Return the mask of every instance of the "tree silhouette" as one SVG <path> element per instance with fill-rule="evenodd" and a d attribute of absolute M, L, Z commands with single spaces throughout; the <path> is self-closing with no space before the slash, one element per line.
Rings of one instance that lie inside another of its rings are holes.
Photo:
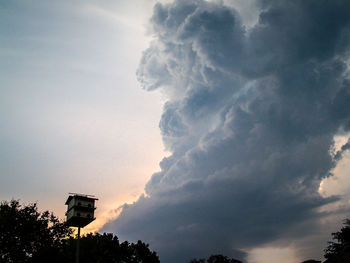
<path fill-rule="evenodd" d="M 349 218 L 344 220 L 344 225 L 339 232 L 332 233 L 333 240 L 336 242 L 332 241 L 328 242 L 328 247 L 324 250 L 325 254 L 324 257 L 329 260 L 334 258 L 339 255 L 345 253 L 350 252 L 350 222 Z"/>
<path fill-rule="evenodd" d="M 216 255 L 212 255 L 207 259 L 193 259 L 188 263 L 242 263 L 242 262 L 236 259 L 232 259 L 222 255 L 218 254 Z"/>
<path fill-rule="evenodd" d="M 25 205 L 20 205 L 18 200 L 11 200 L 10 202 L 4 201 L 0 203 L 0 263 L 59 263 L 63 262 L 68 263 L 74 263 L 76 250 L 77 239 L 71 236 L 72 231 L 67 225 L 63 223 L 49 211 L 39 212 L 36 203 Z M 80 241 L 80 262 L 89 263 L 159 263 L 159 259 L 156 253 L 149 249 L 149 245 L 142 242 L 132 243 L 127 242 L 119 243 L 117 236 L 110 234 L 102 234 L 96 233 L 83 236 Z"/>
<path fill-rule="evenodd" d="M 64 238 L 69 236 L 72 232 L 69 228 L 50 212 L 46 211 L 42 213 L 38 212 L 37 205 L 36 203 L 23 206 L 16 200 L 11 200 L 10 202 L 4 201 L 0 203 L 0 261 L 6 263 L 17 262 L 15 263 L 38 262 L 35 258 L 42 257 L 50 252 L 52 258 L 54 251 L 58 252 Z"/>
<path fill-rule="evenodd" d="M 86 263 L 159 263 L 159 259 L 156 253 L 150 250 L 148 245 L 139 240 L 137 243 L 130 243 L 127 241 L 119 243 L 118 237 L 110 233 L 99 234 L 98 232 L 94 234 L 90 233 L 80 238 L 80 261 Z M 76 239 L 71 237 L 65 241 L 63 246 L 64 250 L 62 254 L 65 256 L 63 262 L 74 262 L 75 257 Z"/>

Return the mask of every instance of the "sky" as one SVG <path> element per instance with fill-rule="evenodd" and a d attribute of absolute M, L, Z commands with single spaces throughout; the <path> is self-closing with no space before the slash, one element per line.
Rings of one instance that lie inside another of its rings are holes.
<path fill-rule="evenodd" d="M 195 0 L 153 1 L 149 0 L 117 1 L 62 1 L 50 2 L 34 0 L 30 1 L 0 1 L 0 90 L 0 152 L 1 200 L 19 198 L 26 202 L 37 201 L 41 209 L 49 209 L 64 218 L 64 201 L 70 191 L 98 196 L 97 220 L 85 229 L 113 232 L 122 240 L 147 242 L 158 254 L 162 263 L 176 263 L 220 253 L 251 263 L 296 263 L 309 258 L 322 259 L 323 251 L 332 233 L 340 228 L 342 220 L 350 215 L 350 140 L 350 80 L 349 76 L 350 34 L 350 2 L 346 0 L 327 1 L 323 0 L 297 1 L 277 0 L 235 0 L 215 1 Z"/>
<path fill-rule="evenodd" d="M 95 195 L 99 198 L 96 222 L 88 226 L 87 229 L 97 229 L 108 218 L 116 215 L 109 213 L 114 207 L 135 199 L 142 193 L 145 184 L 154 170 L 159 169 L 159 161 L 164 154 L 164 148 L 158 127 L 163 101 L 159 93 L 148 93 L 140 87 L 135 74 L 142 52 L 147 46 L 150 38 L 147 34 L 147 21 L 153 5 L 152 1 L 134 1 L 133 6 L 126 1 L 54 1 L 0 1 L 0 80 L 1 84 L 0 111 L 0 174 L 1 178 L 0 193 L 1 200 L 20 199 L 24 202 L 38 202 L 39 208 L 52 210 L 62 219 L 66 209 L 64 204 L 69 192 Z"/>

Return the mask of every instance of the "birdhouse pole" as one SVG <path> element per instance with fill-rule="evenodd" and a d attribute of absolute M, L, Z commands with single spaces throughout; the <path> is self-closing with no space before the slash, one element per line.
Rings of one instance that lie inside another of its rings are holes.
<path fill-rule="evenodd" d="M 95 220 L 94 213 L 95 209 L 96 209 L 95 205 L 95 201 L 98 200 L 95 196 L 89 195 L 79 194 L 73 193 L 69 193 L 69 196 L 65 204 L 67 205 L 66 220 L 66 225 L 73 227 L 78 227 L 78 233 L 76 251 L 76 263 L 79 263 L 80 255 L 80 228 L 84 227 L 90 223 Z"/>
<path fill-rule="evenodd" d="M 76 255 L 76 263 L 79 263 L 80 253 L 80 227 L 78 227 L 78 236 L 77 240 Z"/>

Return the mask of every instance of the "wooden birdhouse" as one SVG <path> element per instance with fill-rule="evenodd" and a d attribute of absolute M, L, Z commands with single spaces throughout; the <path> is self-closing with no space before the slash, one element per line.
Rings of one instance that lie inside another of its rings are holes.
<path fill-rule="evenodd" d="M 91 195 L 84 195 L 80 194 L 70 193 L 70 194 L 65 204 L 67 205 L 66 219 L 66 223 L 70 226 L 82 228 L 91 223 L 94 219 L 95 221 L 94 212 L 96 208 L 95 205 L 95 201 L 98 199 Z"/>

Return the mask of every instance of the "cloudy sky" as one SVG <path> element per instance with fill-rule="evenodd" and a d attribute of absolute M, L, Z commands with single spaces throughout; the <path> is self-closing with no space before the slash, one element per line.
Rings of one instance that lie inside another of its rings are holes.
<path fill-rule="evenodd" d="M 350 2 L 346 0 L 292 0 L 237 0 L 215 1 L 194 0 L 156 1 L 146 0 L 124 1 L 104 1 L 25 1 L 0 1 L 0 75 L 2 95 L 0 99 L 0 153 L 1 199 L 20 198 L 24 201 L 38 201 L 41 208 L 54 210 L 62 218 L 65 209 L 63 204 L 68 192 L 95 194 L 99 199 L 98 220 L 89 228 L 116 233 L 122 240 L 136 241 L 140 239 L 150 244 L 164 263 L 188 262 L 191 258 L 220 253 L 253 263 L 296 263 L 308 258 L 321 259 L 331 232 L 339 229 L 342 219 L 350 216 L 349 180 L 350 84 L 349 70 L 350 40 Z"/>

